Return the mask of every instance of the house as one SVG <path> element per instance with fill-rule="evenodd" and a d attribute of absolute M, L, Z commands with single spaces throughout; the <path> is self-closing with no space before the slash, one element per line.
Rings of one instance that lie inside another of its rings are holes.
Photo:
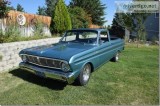
<path fill-rule="evenodd" d="M 146 33 L 146 40 L 149 41 L 158 41 L 159 39 L 159 13 L 152 13 L 152 14 L 148 16 L 144 22 L 145 29 Z M 130 36 L 128 38 L 133 40 L 134 39 L 136 38 L 137 32 L 135 31 L 130 32 L 132 33 L 128 32 L 131 33 L 127 35 Z M 127 36 L 126 33 L 125 36 Z M 129 31 L 124 31 L 127 32 Z"/>
<path fill-rule="evenodd" d="M 145 21 L 145 27 L 147 35 L 146 36 L 147 40 L 158 40 L 159 36 L 159 13 L 154 13 L 150 15 L 150 17 L 149 15 Z"/>

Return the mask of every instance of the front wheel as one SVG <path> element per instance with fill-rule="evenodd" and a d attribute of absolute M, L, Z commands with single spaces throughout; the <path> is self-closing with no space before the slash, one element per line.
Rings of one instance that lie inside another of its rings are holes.
<path fill-rule="evenodd" d="M 91 72 L 91 65 L 90 64 L 86 64 L 83 68 L 79 75 L 77 80 L 78 80 L 79 85 L 83 86 L 87 84 L 90 78 Z"/>

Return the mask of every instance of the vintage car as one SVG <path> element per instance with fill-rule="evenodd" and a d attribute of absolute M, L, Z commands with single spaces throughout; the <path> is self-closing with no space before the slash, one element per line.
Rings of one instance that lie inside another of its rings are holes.
<path fill-rule="evenodd" d="M 119 54 L 124 48 L 124 40 L 119 38 L 114 37 L 110 37 L 108 30 L 104 29 L 73 29 L 75 30 L 70 30 L 66 31 L 64 35 L 60 40 L 58 43 L 54 44 L 30 48 L 22 50 L 19 54 L 22 59 L 23 62 L 19 63 L 20 68 L 26 70 L 35 74 L 39 76 L 47 78 L 51 78 L 64 81 L 69 83 L 70 84 L 76 81 L 82 86 L 87 84 L 93 71 L 106 62 L 111 60 L 116 62 L 119 58 Z"/>

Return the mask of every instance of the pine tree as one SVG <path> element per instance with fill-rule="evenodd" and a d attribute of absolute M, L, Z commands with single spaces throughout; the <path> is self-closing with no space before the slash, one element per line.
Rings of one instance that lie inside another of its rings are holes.
<path fill-rule="evenodd" d="M 46 12 L 47 16 L 48 16 L 52 17 L 55 9 L 56 3 L 59 1 L 57 0 L 46 0 Z"/>
<path fill-rule="evenodd" d="M 11 5 L 9 4 L 11 3 L 6 0 L 0 0 L 0 18 L 4 18 L 7 17 L 7 14 L 9 10 L 8 5 Z"/>
<path fill-rule="evenodd" d="M 25 12 L 23 7 L 19 4 L 17 4 L 17 6 L 16 10 L 21 12 Z"/>
<path fill-rule="evenodd" d="M 53 17 L 53 21 L 54 25 L 53 23 L 54 27 L 54 31 L 56 31 L 56 33 L 61 33 L 65 31 L 66 30 L 70 30 L 72 28 L 71 19 L 69 13 L 65 4 L 63 0 L 59 0 L 57 3 L 56 8 L 55 6 L 55 11 Z"/>
<path fill-rule="evenodd" d="M 36 14 L 41 15 L 47 16 L 45 15 L 48 15 L 46 13 L 46 9 L 43 5 L 43 7 L 38 6 L 38 9 Z"/>
<path fill-rule="evenodd" d="M 69 8 L 69 12 L 71 17 L 72 25 L 73 28 L 88 28 L 89 26 L 92 22 L 90 15 L 89 15 L 84 11 L 85 10 L 79 7 L 75 7 L 73 8 Z"/>
<path fill-rule="evenodd" d="M 104 3 L 103 5 L 100 0 L 71 0 L 70 5 L 68 6 L 73 7 L 77 6 L 83 8 L 87 13 L 91 15 L 92 20 L 93 24 L 96 24 L 101 26 L 106 22 L 104 16 L 105 15 L 104 10 L 106 8 Z"/>
<path fill-rule="evenodd" d="M 112 22 L 112 26 L 110 30 L 111 35 L 114 35 L 121 38 L 124 38 L 125 34 L 125 32 L 124 27 L 120 26 L 118 22 L 117 23 L 118 18 L 118 14 L 116 13 Z"/>
<path fill-rule="evenodd" d="M 8 9 L 11 10 L 17 10 L 12 6 L 8 6 Z"/>

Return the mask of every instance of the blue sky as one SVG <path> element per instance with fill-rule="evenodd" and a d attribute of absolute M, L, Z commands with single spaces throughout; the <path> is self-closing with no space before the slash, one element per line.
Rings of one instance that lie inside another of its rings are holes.
<path fill-rule="evenodd" d="M 24 10 L 28 13 L 33 13 L 34 15 L 37 11 L 38 6 L 45 6 L 45 0 L 8 0 L 11 2 L 11 6 L 15 7 L 15 9 L 18 3 L 23 6 Z M 105 10 L 105 19 L 108 21 L 104 24 L 107 25 L 111 25 L 112 23 L 112 22 L 114 15 L 116 7 L 115 6 L 115 0 L 102 0 L 100 1 L 104 4 L 106 4 L 107 8 Z M 65 0 L 65 3 L 68 5 L 70 1 L 71 0 Z"/>

